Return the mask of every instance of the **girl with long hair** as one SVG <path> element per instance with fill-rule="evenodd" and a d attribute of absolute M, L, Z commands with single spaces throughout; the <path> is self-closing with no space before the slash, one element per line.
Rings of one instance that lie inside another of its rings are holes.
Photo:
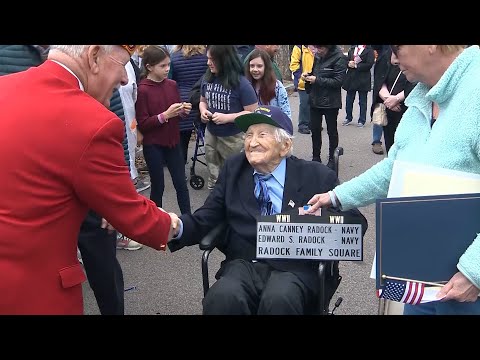
<path fill-rule="evenodd" d="M 143 51 L 142 74 L 143 79 L 139 82 L 136 111 L 138 126 L 143 135 L 143 152 L 151 180 L 151 191 L 150 198 L 161 208 L 164 189 L 164 178 L 163 165 L 166 164 L 171 175 L 173 184 L 175 188 L 179 207 L 182 214 L 191 213 L 190 201 L 188 189 L 186 182 L 184 162 L 180 142 L 180 134 L 179 125 L 180 117 L 188 114 L 192 108 L 190 103 L 182 102 L 176 82 L 167 78 L 170 67 L 170 56 L 168 51 L 157 45 L 150 45 Z"/>
<path fill-rule="evenodd" d="M 269 55 L 266 51 L 257 48 L 251 52 L 246 61 L 245 66 L 245 75 L 252 85 L 257 95 L 258 103 L 260 105 L 273 105 L 279 107 L 287 115 L 291 118 L 291 111 L 287 92 L 284 86 L 276 77 L 273 68 L 272 62 Z"/>
<path fill-rule="evenodd" d="M 236 117 L 253 111 L 258 106 L 256 94 L 252 86 L 243 74 L 243 69 L 234 45 L 211 45 L 207 48 L 208 68 L 201 86 L 201 95 L 199 107 L 202 121 L 207 123 L 205 134 L 205 157 L 209 173 L 208 188 L 213 189 L 225 160 L 231 155 L 239 153 L 244 147 L 244 133 L 233 123 Z"/>

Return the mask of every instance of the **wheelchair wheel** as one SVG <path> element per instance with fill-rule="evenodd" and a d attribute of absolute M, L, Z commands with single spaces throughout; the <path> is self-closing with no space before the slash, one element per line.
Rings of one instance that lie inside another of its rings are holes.
<path fill-rule="evenodd" d="M 192 175 L 190 179 L 190 184 L 193 189 L 198 190 L 202 189 L 204 186 L 204 182 L 205 184 L 203 177 L 196 175 Z"/>

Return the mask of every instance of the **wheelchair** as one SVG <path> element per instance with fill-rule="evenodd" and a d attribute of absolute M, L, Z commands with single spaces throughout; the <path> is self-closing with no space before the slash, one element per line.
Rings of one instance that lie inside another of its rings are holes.
<path fill-rule="evenodd" d="M 205 183 L 204 178 L 196 174 L 195 169 L 197 161 L 205 166 L 207 166 L 206 162 L 201 160 L 200 157 L 205 156 L 205 131 L 206 125 L 196 120 L 194 121 L 195 141 L 196 139 L 194 154 L 191 159 L 192 160 L 192 164 L 190 168 L 190 180 L 189 182 L 191 187 L 196 190 L 199 190 L 203 188 Z"/>
<path fill-rule="evenodd" d="M 332 310 L 330 310 L 330 301 L 343 278 L 339 274 L 339 261 L 320 261 L 318 270 L 320 282 L 319 290 L 319 296 L 312 312 L 312 315 L 333 315 L 336 308 L 338 308 L 343 300 L 340 296 L 337 300 Z M 204 237 L 200 240 L 199 247 L 203 252 L 201 262 L 203 287 L 204 297 L 210 288 L 209 275 L 209 271 L 208 260 L 211 253 L 215 248 L 220 248 L 225 236 L 225 231 L 227 227 L 227 223 L 221 223 L 214 228 Z M 334 152 L 334 162 L 335 166 L 334 170 L 338 178 L 339 164 L 339 158 L 343 153 L 343 147 L 337 147 Z"/>

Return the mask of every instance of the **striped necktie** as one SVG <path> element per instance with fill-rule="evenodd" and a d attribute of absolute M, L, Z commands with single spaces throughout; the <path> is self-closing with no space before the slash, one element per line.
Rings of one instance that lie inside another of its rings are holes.
<path fill-rule="evenodd" d="M 256 172 L 254 176 L 256 184 L 254 193 L 257 199 L 257 201 L 260 207 L 260 211 L 261 215 L 273 215 L 273 205 L 269 195 L 268 188 L 265 182 L 273 176 L 271 174 L 263 175 Z"/>

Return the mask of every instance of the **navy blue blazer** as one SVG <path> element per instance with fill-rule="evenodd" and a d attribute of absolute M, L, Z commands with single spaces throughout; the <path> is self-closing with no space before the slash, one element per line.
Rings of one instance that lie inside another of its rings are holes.
<path fill-rule="evenodd" d="M 228 223 L 223 246 L 219 248 L 226 256 L 218 273 L 217 278 L 221 275 L 225 262 L 235 259 L 244 259 L 248 261 L 256 258 L 256 244 L 257 218 L 260 214 L 260 209 L 254 194 L 254 186 L 253 169 L 246 158 L 245 152 L 228 158 L 220 173 L 215 187 L 206 200 L 204 205 L 191 214 L 185 214 L 180 217 L 183 223 L 183 236 L 179 239 L 175 239 L 169 242 L 169 247 L 172 252 L 187 246 L 198 244 L 203 237 L 218 224 L 224 222 Z M 298 207 L 305 205 L 312 196 L 318 193 L 323 193 L 333 189 L 339 183 L 335 172 L 319 162 L 308 161 L 291 156 L 286 159 L 286 174 L 282 207 L 282 212 L 293 209 L 288 205 L 291 200 Z M 289 259 L 285 260 L 264 260 L 276 269 L 294 273 L 310 288 L 314 291 L 318 291 L 318 261 Z M 364 218 L 366 230 L 366 219 L 355 209 L 347 212 Z"/>

